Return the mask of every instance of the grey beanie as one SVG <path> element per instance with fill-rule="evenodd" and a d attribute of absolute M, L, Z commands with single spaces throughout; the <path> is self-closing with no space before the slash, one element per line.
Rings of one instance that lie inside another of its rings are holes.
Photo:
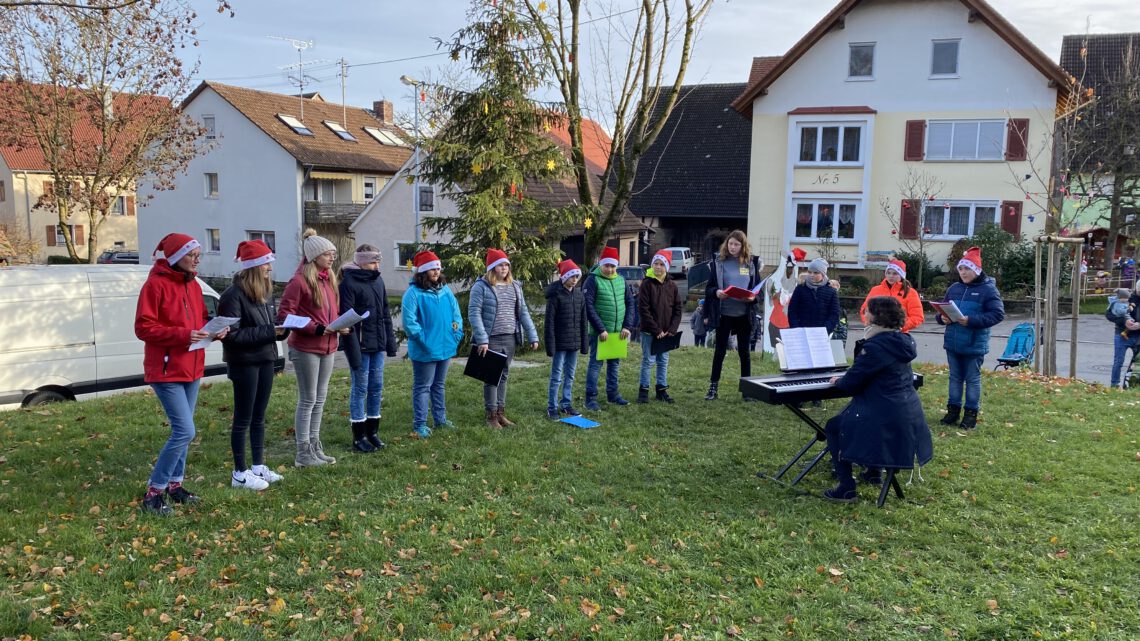
<path fill-rule="evenodd" d="M 817 258 L 810 261 L 808 268 L 809 272 L 815 272 L 823 274 L 826 274 L 829 266 L 828 262 L 822 258 Z"/>
<path fill-rule="evenodd" d="M 1131 294 L 1131 290 L 1124 288 L 1116 288 L 1116 294 L 1117 298 L 1129 298 Z"/>
<path fill-rule="evenodd" d="M 307 262 L 311 262 L 324 253 L 330 251 L 336 251 L 336 246 L 330 241 L 322 236 L 316 235 L 315 231 L 310 230 L 306 230 L 303 240 L 303 252 Z"/>

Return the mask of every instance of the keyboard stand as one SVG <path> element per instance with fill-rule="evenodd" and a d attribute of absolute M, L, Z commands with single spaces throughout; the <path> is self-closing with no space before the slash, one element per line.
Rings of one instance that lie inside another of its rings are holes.
<path fill-rule="evenodd" d="M 788 408 L 815 432 L 814 436 L 774 475 L 769 475 L 762 471 L 755 474 L 760 478 L 776 481 L 790 488 L 798 484 L 820 461 L 827 454 L 825 430 L 812 417 L 808 415 L 796 404 L 785 404 L 784 407 Z M 790 484 L 783 482 L 782 477 L 807 454 L 816 443 L 824 443 L 823 449 L 812 457 L 800 471 Z"/>

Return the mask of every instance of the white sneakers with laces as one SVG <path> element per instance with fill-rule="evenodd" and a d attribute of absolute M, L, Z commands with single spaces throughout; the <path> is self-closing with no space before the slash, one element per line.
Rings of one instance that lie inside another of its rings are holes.
<path fill-rule="evenodd" d="M 236 488 L 245 489 L 255 491 L 266 490 L 269 486 L 269 482 L 250 471 L 234 471 L 231 477 L 231 487 Z"/>
<path fill-rule="evenodd" d="M 283 476 L 275 472 L 266 465 L 254 465 L 251 470 L 252 474 L 265 481 L 271 484 L 283 480 Z"/>

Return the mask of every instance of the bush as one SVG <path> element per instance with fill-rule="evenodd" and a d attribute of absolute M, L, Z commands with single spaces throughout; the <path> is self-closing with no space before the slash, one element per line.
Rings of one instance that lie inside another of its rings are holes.
<path fill-rule="evenodd" d="M 927 255 L 914 252 L 900 252 L 896 254 L 895 258 L 904 262 L 907 266 L 907 279 L 917 287 L 918 283 L 921 282 L 924 290 L 928 284 L 933 282 L 934 278 L 942 274 L 941 269 L 935 267 L 931 262 Z M 921 272 L 921 280 L 919 277 Z"/>
<path fill-rule="evenodd" d="M 865 296 L 869 293 L 871 285 L 869 279 L 863 276 L 853 276 L 848 282 L 843 295 L 854 296 Z"/>
<path fill-rule="evenodd" d="M 65 256 L 52 255 L 47 257 L 47 264 L 52 265 L 61 265 L 84 264 L 88 262 L 84 260 L 77 260 L 65 255 Z"/>

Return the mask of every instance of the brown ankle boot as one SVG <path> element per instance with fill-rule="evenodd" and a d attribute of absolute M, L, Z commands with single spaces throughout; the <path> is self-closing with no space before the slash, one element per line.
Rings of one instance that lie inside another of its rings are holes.
<path fill-rule="evenodd" d="M 486 409 L 486 416 L 487 426 L 493 429 L 498 429 L 502 427 L 499 421 L 499 415 L 497 410 L 493 409 Z"/>
<path fill-rule="evenodd" d="M 506 427 L 515 425 L 515 423 L 507 418 L 504 414 L 504 407 L 499 407 L 496 414 L 498 422 L 501 426 Z"/>

